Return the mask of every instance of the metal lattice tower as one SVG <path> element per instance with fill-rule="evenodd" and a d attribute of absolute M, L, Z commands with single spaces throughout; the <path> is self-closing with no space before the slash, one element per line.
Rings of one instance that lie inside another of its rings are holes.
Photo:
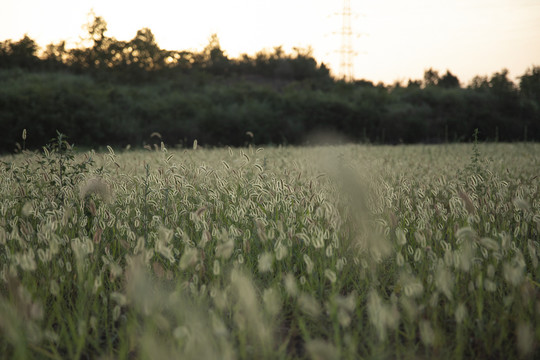
<path fill-rule="evenodd" d="M 353 42 L 352 19 L 352 14 L 350 0 L 344 0 L 343 3 L 342 19 L 341 42 L 341 47 L 339 51 L 340 55 L 340 68 L 339 66 L 340 75 L 345 81 L 349 82 L 353 80 L 353 67 L 354 55 Z"/>

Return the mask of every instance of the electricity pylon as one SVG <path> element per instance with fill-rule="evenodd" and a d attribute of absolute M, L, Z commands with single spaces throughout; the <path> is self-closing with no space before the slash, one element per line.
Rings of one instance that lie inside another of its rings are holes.
<path fill-rule="evenodd" d="M 355 53 L 353 47 L 352 15 L 350 0 L 343 0 L 342 20 L 341 41 L 341 47 L 339 51 L 340 55 L 340 65 L 339 67 L 340 75 L 344 80 L 348 82 L 352 81 L 354 72 L 353 65 Z"/>

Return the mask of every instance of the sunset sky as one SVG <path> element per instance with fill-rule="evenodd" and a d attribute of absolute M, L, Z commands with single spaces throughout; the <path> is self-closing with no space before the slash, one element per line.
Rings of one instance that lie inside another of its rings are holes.
<path fill-rule="evenodd" d="M 166 49 L 199 51 L 206 45 L 211 34 L 217 32 L 222 47 L 231 58 L 243 53 L 253 54 L 262 49 L 282 45 L 287 52 L 293 47 L 312 47 L 316 59 L 329 65 L 334 72 L 339 71 L 339 58 L 342 0 L 178 0 L 174 1 L 156 0 L 91 0 L 85 1 L 63 0 L 2 0 L 0 7 L 0 40 L 18 40 L 26 33 L 41 45 L 66 40 L 74 46 L 83 34 L 82 25 L 88 21 L 88 13 L 92 10 L 108 22 L 108 35 L 121 40 L 131 40 L 138 30 L 146 26 L 152 30 L 160 46 Z M 540 0 L 350 0 L 353 12 L 354 49 L 357 53 L 354 64 L 355 77 L 391 83 L 395 80 L 417 79 L 422 77 L 424 70 L 431 67 L 444 73 L 448 68 L 465 84 L 475 75 L 488 75 L 507 67 L 514 78 L 533 65 L 540 65 Z"/>

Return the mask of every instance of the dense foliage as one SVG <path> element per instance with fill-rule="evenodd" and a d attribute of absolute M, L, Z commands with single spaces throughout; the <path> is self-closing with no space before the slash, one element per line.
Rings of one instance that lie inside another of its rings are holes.
<path fill-rule="evenodd" d="M 131 41 L 120 41 L 106 35 L 107 25 L 102 18 L 96 17 L 87 26 L 87 35 L 78 48 L 66 49 L 65 43 L 48 45 L 42 52 L 28 35 L 18 41 L 6 40 L 0 44 L 0 125 L 4 135 L 0 141 L 0 151 L 13 152 L 24 127 L 28 132 L 27 147 L 35 147 L 53 137 L 58 130 L 77 140 L 79 145 L 94 147 L 110 144 L 140 146 L 150 142 L 150 133 L 159 132 L 168 145 L 192 143 L 194 139 L 205 145 L 224 145 L 303 143 L 310 133 L 334 131 L 353 141 L 388 143 L 446 142 L 468 140 L 474 129 L 478 128 L 480 140 L 503 141 L 540 140 L 540 67 L 534 66 L 521 76 L 517 85 L 510 80 L 506 69 L 489 77 L 477 77 L 466 87 L 462 87 L 458 78 L 448 71 L 442 75 L 432 69 L 426 70 L 423 80 L 409 80 L 408 84 L 377 85 L 365 80 L 349 83 L 333 78 L 325 64 L 318 64 L 308 50 L 297 49 L 288 55 L 280 47 L 231 60 L 221 48 L 217 36 L 212 36 L 208 44 L 201 52 L 164 50 L 159 47 L 150 29 L 141 29 Z"/>
<path fill-rule="evenodd" d="M 41 358 L 62 359 L 112 358 L 123 359 L 456 359 L 539 359 L 540 329 L 540 244 L 539 145 L 530 143 L 421 146 L 348 146 L 215 149 L 131 151 L 75 153 L 61 135 L 41 151 L 0 157 L 0 357 L 15 359 Z"/>

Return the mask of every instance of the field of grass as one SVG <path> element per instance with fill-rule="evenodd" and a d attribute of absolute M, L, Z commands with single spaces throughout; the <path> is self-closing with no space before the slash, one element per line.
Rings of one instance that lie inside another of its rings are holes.
<path fill-rule="evenodd" d="M 29 152 L 0 158 L 0 358 L 107 359 L 372 359 L 537 358 L 540 354 L 540 271 L 538 264 L 540 249 L 540 144 L 472 144 L 425 146 L 341 146 L 211 149 L 127 151 L 109 148 L 107 153 L 73 153 L 61 139 L 43 152 Z"/>

